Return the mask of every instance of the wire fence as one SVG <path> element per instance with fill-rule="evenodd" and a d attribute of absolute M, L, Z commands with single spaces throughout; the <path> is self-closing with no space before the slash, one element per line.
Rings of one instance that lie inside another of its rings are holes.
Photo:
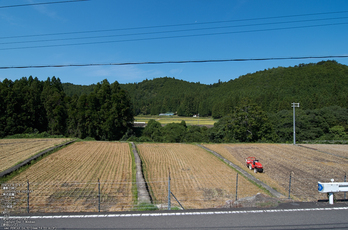
<path fill-rule="evenodd" d="M 136 187 L 136 183 L 104 181 L 88 182 L 73 182 L 41 183 L 26 181 L 24 182 L 9 182 L 1 185 L 0 209 L 2 214 L 21 213 L 75 212 L 105 212 L 124 211 L 141 210 L 142 206 L 138 204 L 136 196 L 133 189 Z M 253 197 L 258 193 L 257 190 L 249 189 L 250 183 L 243 182 L 242 177 L 237 174 L 225 179 L 231 180 L 230 186 L 225 185 L 221 187 L 217 186 L 211 181 L 212 186 L 207 185 L 207 183 L 203 186 L 194 181 L 199 179 L 194 178 L 189 182 L 178 179 L 164 179 L 156 181 L 147 182 L 147 187 L 152 199 L 152 207 L 158 209 L 192 209 L 232 207 L 233 203 L 247 197 Z M 327 195 L 318 192 L 318 181 L 323 182 L 329 182 L 333 179 L 338 182 L 346 181 L 346 175 L 335 177 L 337 178 L 313 178 L 299 177 L 291 173 L 288 178 L 282 178 L 282 183 L 278 184 L 289 192 L 284 195 L 283 201 L 289 200 L 302 201 L 315 201 L 328 199 Z M 335 199 L 346 199 L 346 193 L 335 193 Z M 264 190 L 262 193 L 267 194 Z"/>

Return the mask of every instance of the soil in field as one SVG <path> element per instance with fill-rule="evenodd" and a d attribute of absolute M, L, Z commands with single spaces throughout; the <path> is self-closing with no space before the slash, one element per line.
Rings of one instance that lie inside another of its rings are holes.
<path fill-rule="evenodd" d="M 22 191 L 27 191 L 27 181 L 29 181 L 29 188 L 30 210 L 33 212 L 69 212 L 98 211 L 100 199 L 100 207 L 101 211 L 116 211 L 131 210 L 133 205 L 132 188 L 132 159 L 128 143 L 102 142 L 77 142 L 65 148 L 50 155 L 38 162 L 22 173 L 17 176 L 7 183 L 15 183 L 21 185 L 17 190 Z M 17 209 L 22 210 L 26 208 L 27 200 L 27 194 L 25 192 L 16 194 L 18 201 Z"/>
<path fill-rule="evenodd" d="M 290 191 L 290 195 L 292 199 L 304 201 L 314 201 L 327 198 L 326 194 L 319 193 L 317 185 L 318 181 L 323 182 L 329 182 L 332 178 L 336 181 L 343 181 L 345 173 L 348 171 L 348 159 L 332 155 L 311 149 L 293 145 L 281 144 L 206 144 L 205 146 L 217 152 L 234 163 L 248 170 L 245 163 L 245 158 L 252 156 L 256 157 L 263 165 L 264 169 L 264 173 L 257 173 L 249 172 L 262 181 L 281 192 L 288 197 L 289 191 L 289 186 L 291 183 Z M 337 199 L 343 197 L 343 193 L 337 193 Z"/>
<path fill-rule="evenodd" d="M 328 144 L 302 144 L 299 146 L 303 146 L 312 149 L 317 150 L 338 156 L 348 158 L 348 145 Z"/>
<path fill-rule="evenodd" d="M 238 194 L 236 194 L 236 172 L 212 154 L 195 145 L 185 144 L 139 144 L 137 146 L 144 165 L 145 177 L 150 189 L 150 192 L 156 204 L 166 204 L 168 199 L 168 183 L 169 171 L 171 179 L 170 181 L 171 191 L 179 201 L 186 209 L 191 208 L 211 208 L 223 206 L 227 200 L 235 200 L 236 195 L 240 198 L 254 195 L 263 191 L 258 187 L 251 183 L 243 177 L 239 175 L 238 182 Z M 172 196 L 172 206 L 179 206 Z"/>

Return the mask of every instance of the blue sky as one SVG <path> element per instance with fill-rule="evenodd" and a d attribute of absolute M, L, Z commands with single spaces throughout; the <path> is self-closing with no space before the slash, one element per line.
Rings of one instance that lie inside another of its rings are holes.
<path fill-rule="evenodd" d="M 348 1 L 344 0 L 327 1 L 319 0 L 163 0 L 94 0 L 55 4 L 35 5 L 16 7 L 1 7 L 2 6 L 62 1 L 64 0 L 0 0 L 0 62 L 0 67 L 17 66 L 72 64 L 111 63 L 223 59 L 289 57 L 339 55 L 348 55 Z M 6 78 L 14 80 L 32 75 L 42 80 L 55 76 L 66 82 L 83 85 L 88 85 L 107 79 L 111 82 L 130 83 L 167 76 L 191 82 L 210 84 L 220 81 L 228 81 L 245 74 L 280 66 L 288 67 L 302 63 L 317 62 L 323 59 L 312 59 L 308 60 L 287 60 L 182 64 L 139 65 L 79 67 L 14 69 L 0 69 L 0 81 Z M 348 58 L 335 59 L 340 63 L 348 65 Z"/>

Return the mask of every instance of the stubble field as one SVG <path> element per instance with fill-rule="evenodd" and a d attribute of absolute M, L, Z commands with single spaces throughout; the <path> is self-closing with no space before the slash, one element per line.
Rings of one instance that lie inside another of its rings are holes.
<path fill-rule="evenodd" d="M 30 189 L 30 210 L 34 212 L 58 212 L 67 211 L 71 212 L 88 211 L 98 211 L 98 202 L 99 186 L 100 186 L 101 209 L 111 211 L 130 210 L 132 203 L 132 160 L 129 145 L 125 143 L 101 142 L 77 142 L 48 156 L 6 183 L 11 184 L 11 183 L 23 186 L 17 189 L 24 191 L 27 185 L 26 182 L 29 181 Z M 21 201 L 21 205 L 25 207 L 26 194 L 22 194 Z M 100 179 L 100 185 L 97 184 Z"/>
<path fill-rule="evenodd" d="M 348 158 L 348 145 L 329 144 L 301 144 L 301 146 L 305 146 L 306 147 L 324 152 L 330 153 L 335 155 L 340 156 L 347 158 Z"/>
<path fill-rule="evenodd" d="M 0 172 L 5 170 L 15 165 L 44 150 L 54 146 L 65 142 L 69 140 L 65 138 L 51 138 L 43 139 L 0 139 Z"/>
<path fill-rule="evenodd" d="M 27 186 L 29 181 L 30 212 L 65 212 L 98 211 L 99 199 L 101 211 L 121 211 L 132 210 L 134 202 L 132 191 L 132 158 L 128 143 L 104 142 L 97 142 L 78 142 L 68 146 L 46 157 L 12 179 L 6 183 L 17 185 L 19 193 L 16 206 L 23 211 L 27 208 Z M 283 144 L 203 144 L 208 148 L 217 152 L 227 159 L 240 166 L 260 180 L 287 196 L 289 187 L 289 180 L 291 174 L 291 199 L 302 201 L 316 201 L 320 199 L 327 199 L 326 195 L 317 192 L 317 181 L 328 182 L 333 178 L 337 181 L 342 181 L 348 170 L 348 145 L 308 145 L 298 146 Z M 144 143 L 137 145 L 144 168 L 144 175 L 151 195 L 155 204 L 167 204 L 169 171 L 171 176 L 171 191 L 185 208 L 208 208 L 221 207 L 229 200 L 236 200 L 236 172 L 212 154 L 195 145 L 187 144 L 166 144 Z M 27 158 L 26 151 L 37 153 L 42 149 L 46 149 L 49 142 L 33 139 L 17 141 L 9 140 L 1 140 L 0 146 L 10 154 L 14 162 L 19 161 L 14 156 Z M 239 175 L 238 182 L 238 198 L 252 196 L 264 191 Z M 249 156 L 255 156 L 264 165 L 264 173 L 254 173 L 246 168 L 245 159 Z M 60 143 L 67 139 L 49 139 Z M 177 202 L 172 198 L 172 205 L 178 206 Z M 342 198 L 344 194 L 336 194 L 336 198 Z"/>
<path fill-rule="evenodd" d="M 168 178 L 170 170 L 171 182 L 171 191 L 182 204 L 186 208 L 209 208 L 223 206 L 227 200 L 234 200 L 236 193 L 236 172 L 220 160 L 210 153 L 197 146 L 188 144 L 138 144 L 137 147 L 145 168 L 145 178 L 151 190 L 154 201 L 158 204 L 166 204 L 168 193 Z M 263 191 L 240 175 L 238 181 L 238 198 L 256 195 L 258 193 Z M 173 201 L 174 206 L 178 206 L 177 202 Z"/>
<path fill-rule="evenodd" d="M 291 173 L 291 197 L 296 200 L 307 201 L 315 201 L 319 199 L 327 199 L 326 194 L 318 193 L 317 186 L 318 181 L 325 182 L 330 182 L 331 179 L 335 179 L 335 181 L 343 181 L 345 174 L 348 170 L 348 159 L 332 155 L 312 149 L 286 144 L 205 144 L 205 146 L 221 154 L 222 156 L 248 171 L 244 160 L 249 156 L 255 156 L 264 165 L 264 173 L 256 173 L 250 172 L 257 178 L 286 195 L 288 195 L 290 176 Z M 325 146 L 327 152 L 334 152 L 335 147 Z M 344 194 L 337 194 L 338 199 Z M 342 147 L 336 149 L 345 149 L 346 145 Z"/>

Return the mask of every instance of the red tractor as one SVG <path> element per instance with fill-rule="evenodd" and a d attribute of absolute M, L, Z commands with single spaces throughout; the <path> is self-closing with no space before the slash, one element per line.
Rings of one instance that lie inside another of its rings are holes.
<path fill-rule="evenodd" d="M 247 167 L 251 170 L 254 170 L 255 173 L 259 172 L 262 173 L 263 171 L 263 167 L 261 163 L 254 157 L 249 157 L 247 158 L 246 159 L 246 163 Z"/>

